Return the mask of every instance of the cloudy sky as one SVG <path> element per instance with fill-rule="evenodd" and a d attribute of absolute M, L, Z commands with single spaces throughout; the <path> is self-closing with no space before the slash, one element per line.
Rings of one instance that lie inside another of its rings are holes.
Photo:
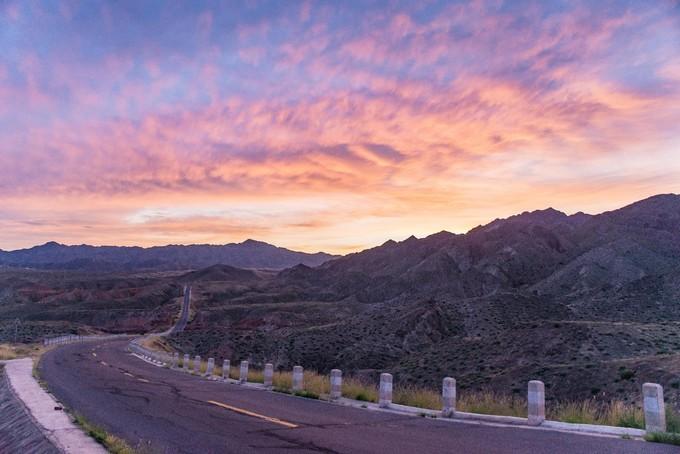
<path fill-rule="evenodd" d="M 569 212 L 602 212 L 657 193 L 680 192 L 680 3 L 676 1 L 477 1 L 469 2 L 407 1 L 315 2 L 83 1 L 0 1 L 0 248 L 8 250 L 55 240 L 69 244 L 158 245 L 172 243 L 228 243 L 253 238 L 304 251 L 349 252 L 413 234 L 421 236 L 443 230 L 463 232 L 499 217 L 550 206 Z"/>

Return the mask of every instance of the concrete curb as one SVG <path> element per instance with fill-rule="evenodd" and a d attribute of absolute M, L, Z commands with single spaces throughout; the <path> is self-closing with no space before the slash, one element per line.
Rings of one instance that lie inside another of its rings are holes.
<path fill-rule="evenodd" d="M 37 381 L 32 377 L 33 360 L 29 358 L 4 361 L 7 378 L 9 382 L 9 388 L 19 401 L 23 404 L 31 418 L 35 421 L 36 425 L 54 446 L 62 452 L 69 454 L 106 454 L 107 450 L 87 435 L 71 421 L 70 417 L 61 408 L 54 398 L 41 388 Z M 61 410 L 55 410 L 57 406 Z"/>

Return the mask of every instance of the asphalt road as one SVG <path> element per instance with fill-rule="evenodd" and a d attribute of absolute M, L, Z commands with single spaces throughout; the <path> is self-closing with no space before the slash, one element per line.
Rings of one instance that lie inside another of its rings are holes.
<path fill-rule="evenodd" d="M 421 454 L 430 453 L 547 453 L 551 454 L 596 453 L 679 453 L 678 447 L 614 438 L 599 437 L 517 427 L 502 427 L 435 420 L 346 407 L 276 393 L 244 388 L 238 385 L 219 383 L 150 365 L 125 352 L 126 340 L 66 345 L 45 354 L 40 365 L 42 378 L 48 382 L 50 390 L 65 404 L 135 446 L 144 446 L 147 453 L 289 453 L 293 452 Z"/>
<path fill-rule="evenodd" d="M 184 290 L 184 295 L 182 307 L 180 312 L 180 316 L 177 322 L 169 331 L 170 334 L 174 334 L 182 332 L 185 328 L 188 322 L 189 311 L 191 298 L 191 286 L 186 286 Z"/>

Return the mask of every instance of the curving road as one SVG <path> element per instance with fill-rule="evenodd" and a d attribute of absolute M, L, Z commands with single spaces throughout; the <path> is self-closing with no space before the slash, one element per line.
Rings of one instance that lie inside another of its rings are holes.
<path fill-rule="evenodd" d="M 157 367 L 142 361 L 125 351 L 126 341 L 117 341 L 69 345 L 47 352 L 40 363 L 40 370 L 50 389 L 63 403 L 136 446 L 144 446 L 145 452 L 164 453 L 272 453 L 310 452 L 333 453 L 486 453 L 617 453 L 678 453 L 677 448 L 638 441 L 589 436 L 534 429 L 457 423 L 358 409 L 211 381 Z"/>

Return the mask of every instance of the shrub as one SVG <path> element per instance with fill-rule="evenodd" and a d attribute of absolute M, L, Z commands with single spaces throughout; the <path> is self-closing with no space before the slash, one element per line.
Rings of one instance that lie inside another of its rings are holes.
<path fill-rule="evenodd" d="M 635 371 L 625 369 L 620 372 L 620 378 L 624 380 L 628 380 L 632 379 L 635 375 Z"/>

